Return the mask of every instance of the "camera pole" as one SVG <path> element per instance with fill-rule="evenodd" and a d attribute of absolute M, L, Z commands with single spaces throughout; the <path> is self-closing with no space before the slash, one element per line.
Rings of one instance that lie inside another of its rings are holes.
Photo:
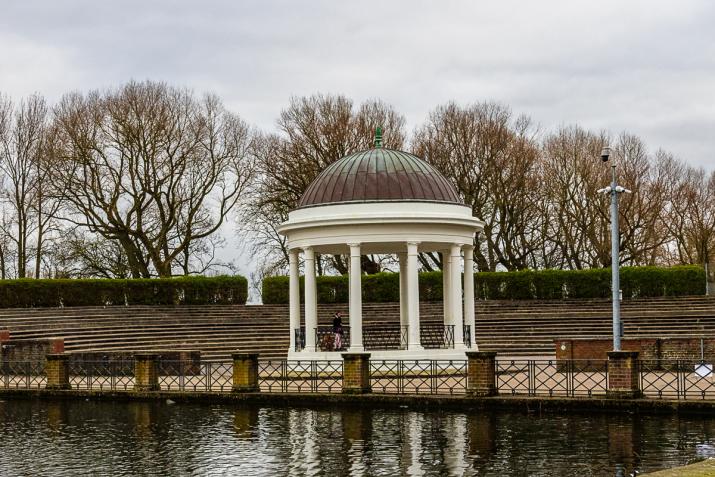
<path fill-rule="evenodd" d="M 612 177 L 610 186 L 598 190 L 597 193 L 607 194 L 611 196 L 611 216 L 612 274 L 612 288 L 613 340 L 613 351 L 621 351 L 621 345 L 622 325 L 620 311 L 621 292 L 620 288 L 619 257 L 620 253 L 619 246 L 618 201 L 618 194 L 623 193 L 631 193 L 631 191 L 617 184 L 616 175 L 616 166 L 615 161 L 611 166 Z M 601 153 L 601 160 L 604 162 L 609 162 L 610 152 L 610 147 L 604 147 Z"/>
<path fill-rule="evenodd" d="M 612 270 L 612 303 L 613 325 L 613 351 L 621 351 L 621 331 L 620 302 L 620 286 L 619 257 L 620 253 L 619 244 L 618 204 L 618 197 L 616 177 L 616 166 L 614 161 L 611 166 L 612 173 L 611 190 L 611 220 Z"/>

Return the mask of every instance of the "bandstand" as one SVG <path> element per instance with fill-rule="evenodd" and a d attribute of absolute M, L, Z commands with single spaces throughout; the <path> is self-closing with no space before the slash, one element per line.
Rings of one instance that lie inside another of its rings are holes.
<path fill-rule="evenodd" d="M 290 276 L 289 285 L 290 360 L 340 358 L 340 351 L 357 352 L 369 351 L 374 358 L 387 359 L 464 359 L 464 350 L 471 346 L 475 350 L 473 259 L 474 234 L 483 229 L 483 222 L 472 216 L 471 209 L 462 202 L 453 186 L 431 165 L 410 153 L 382 148 L 379 129 L 374 148 L 346 156 L 328 166 L 306 190 L 298 204 L 278 230 L 288 240 Z M 399 260 L 400 323 L 391 345 L 384 345 L 391 340 L 369 340 L 371 330 L 363 325 L 361 256 L 369 254 L 395 254 Z M 343 348 L 339 351 L 323 348 L 317 311 L 316 259 L 317 254 L 349 255 L 349 293 L 348 320 Z M 444 321 L 437 331 L 420 323 L 418 272 L 418 256 L 419 252 L 440 252 L 443 257 Z M 302 253 L 304 268 L 304 320 L 301 324 L 299 260 Z M 468 270 L 462 283 L 462 269 Z"/>

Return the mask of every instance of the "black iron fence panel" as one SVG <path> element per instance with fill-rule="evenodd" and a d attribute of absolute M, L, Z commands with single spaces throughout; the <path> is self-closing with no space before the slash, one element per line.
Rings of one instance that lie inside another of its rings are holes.
<path fill-rule="evenodd" d="M 467 364 L 466 360 L 370 360 L 370 369 L 372 392 L 410 394 L 464 394 L 466 390 L 466 384 Z"/>
<path fill-rule="evenodd" d="M 471 326 L 469 325 L 463 325 L 463 337 L 464 343 L 466 348 L 471 348 L 472 346 L 471 331 Z"/>
<path fill-rule="evenodd" d="M 134 362 L 129 360 L 120 361 L 118 360 L 85 361 L 73 361 L 68 364 L 69 384 L 74 389 L 124 390 L 133 388 L 134 384 Z"/>
<path fill-rule="evenodd" d="M 227 391 L 231 391 L 233 386 L 233 362 L 211 362 L 204 364 L 203 372 L 205 373 L 209 388 L 209 390 L 222 392 Z"/>
<path fill-rule="evenodd" d="M 302 351 L 305 347 L 305 329 L 306 328 L 303 327 L 294 329 L 295 346 L 294 351 L 297 352 Z"/>
<path fill-rule="evenodd" d="M 399 324 L 373 325 L 363 328 L 363 343 L 365 350 L 395 350 L 403 348 L 402 328 Z"/>
<path fill-rule="evenodd" d="M 343 375 L 343 360 L 305 360 L 297 361 L 277 360 L 275 361 L 259 361 L 258 368 L 258 375 L 259 387 L 261 391 L 276 392 L 325 392 L 330 393 L 342 391 Z"/>
<path fill-rule="evenodd" d="M 180 391 L 231 391 L 233 384 L 233 362 L 207 362 L 197 363 L 185 360 L 161 360 L 157 367 L 159 371 L 157 381 L 161 390 Z"/>
<path fill-rule="evenodd" d="M 686 360 L 641 360 L 639 364 L 640 380 L 640 388 L 644 397 L 662 399 L 715 399 L 715 375 L 713 371 L 713 365 L 702 361 Z"/>
<path fill-rule="evenodd" d="M 437 323 L 423 323 L 420 327 L 420 335 L 421 345 L 426 349 L 449 349 L 454 348 L 454 325 L 445 325 Z"/>
<path fill-rule="evenodd" d="M 350 345 L 350 326 L 342 326 L 342 333 L 336 333 L 332 326 L 320 326 L 315 329 L 316 348 L 320 351 L 344 351 L 348 349 Z"/>
<path fill-rule="evenodd" d="M 44 388 L 47 382 L 45 374 L 45 363 L 34 361 L 3 361 L 0 366 L 2 386 L 7 389 L 35 389 Z"/>
<path fill-rule="evenodd" d="M 157 369 L 163 370 L 158 375 L 157 379 L 160 390 L 171 390 L 180 391 L 191 390 L 198 391 L 196 390 L 207 391 L 207 386 L 203 373 L 187 377 L 186 363 L 182 360 L 160 360 L 157 364 Z"/>
<path fill-rule="evenodd" d="M 528 360 L 502 360 L 496 359 L 496 387 L 500 394 L 525 395 L 572 396 L 602 396 L 606 394 L 608 383 L 607 360 L 601 360 Z"/>

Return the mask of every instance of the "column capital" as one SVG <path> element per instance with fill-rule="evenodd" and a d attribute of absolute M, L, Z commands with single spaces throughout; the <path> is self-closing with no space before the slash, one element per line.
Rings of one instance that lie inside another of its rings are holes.
<path fill-rule="evenodd" d="M 418 247 L 420 243 L 421 242 L 412 241 L 408 241 L 407 243 L 406 241 L 407 249 L 407 254 L 410 255 L 417 255 L 418 253 Z"/>
<path fill-rule="evenodd" d="M 305 257 L 307 260 L 309 255 L 312 258 L 314 254 L 314 251 L 312 246 L 305 246 L 307 247 L 302 247 L 303 252 L 307 256 Z"/>
<path fill-rule="evenodd" d="M 468 253 L 473 253 L 475 248 L 473 244 L 466 244 L 462 246 L 462 247 L 465 254 Z"/>
<path fill-rule="evenodd" d="M 350 255 L 352 256 L 356 255 L 357 256 L 361 255 L 360 252 L 360 246 L 361 244 L 357 242 L 353 242 L 351 243 L 346 243 L 349 247 L 350 251 Z"/>
<path fill-rule="evenodd" d="M 462 247 L 464 245 L 457 243 L 453 243 L 450 248 L 450 255 L 453 257 L 461 257 Z"/>

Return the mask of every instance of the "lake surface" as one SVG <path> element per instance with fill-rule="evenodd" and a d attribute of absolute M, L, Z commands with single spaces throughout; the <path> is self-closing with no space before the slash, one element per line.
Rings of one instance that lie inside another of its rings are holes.
<path fill-rule="evenodd" d="M 318 475 L 333 476 L 356 475 L 413 476 L 454 475 L 517 476 L 600 476 L 629 475 L 635 470 L 648 471 L 687 463 L 697 457 L 706 457 L 715 454 L 715 419 L 693 417 L 554 414 L 429 412 L 382 410 L 285 408 L 153 403 L 115 403 L 80 401 L 0 401 L 0 476 L 153 475 L 237 475 L 242 476 Z"/>

